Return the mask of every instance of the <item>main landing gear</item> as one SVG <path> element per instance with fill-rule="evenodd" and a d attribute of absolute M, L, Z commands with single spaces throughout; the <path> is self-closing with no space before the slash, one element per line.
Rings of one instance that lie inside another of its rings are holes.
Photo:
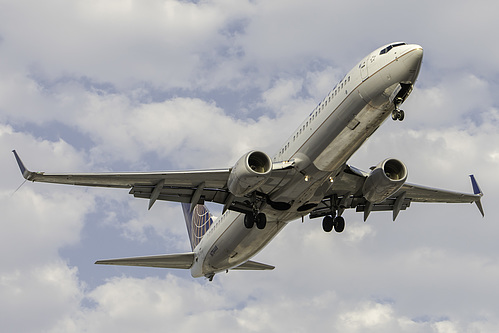
<path fill-rule="evenodd" d="M 343 217 L 341 216 L 337 216 L 333 218 L 332 216 L 328 215 L 324 217 L 323 222 L 323 230 L 326 232 L 331 232 L 333 228 L 334 228 L 337 233 L 342 233 L 345 227 L 345 221 Z"/>
<path fill-rule="evenodd" d="M 257 213 L 255 214 L 246 214 L 244 218 L 244 224 L 247 229 L 251 229 L 256 223 L 257 228 L 260 229 L 264 229 L 267 221 L 266 216 L 264 213 Z"/>

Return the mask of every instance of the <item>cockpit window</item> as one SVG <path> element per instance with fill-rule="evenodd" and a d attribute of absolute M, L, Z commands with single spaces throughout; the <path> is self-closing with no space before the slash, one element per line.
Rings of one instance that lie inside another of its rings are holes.
<path fill-rule="evenodd" d="M 388 53 L 392 48 L 400 46 L 407 45 L 406 43 L 402 42 L 400 43 L 395 43 L 390 45 L 386 47 L 380 51 L 380 55 L 382 55 Z"/>

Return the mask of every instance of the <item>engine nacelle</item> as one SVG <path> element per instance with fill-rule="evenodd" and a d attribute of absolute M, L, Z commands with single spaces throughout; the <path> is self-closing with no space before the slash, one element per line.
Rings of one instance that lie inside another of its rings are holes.
<path fill-rule="evenodd" d="M 386 159 L 380 163 L 373 169 L 368 177 L 365 181 L 362 189 L 364 198 L 374 204 L 383 202 L 400 189 L 405 182 L 408 174 L 406 166 L 400 161 L 396 159 Z"/>
<path fill-rule="evenodd" d="M 251 151 L 240 158 L 231 170 L 227 183 L 229 191 L 237 197 L 245 196 L 255 190 L 265 182 L 269 178 L 272 167 L 272 161 L 268 155 L 259 151 Z"/>

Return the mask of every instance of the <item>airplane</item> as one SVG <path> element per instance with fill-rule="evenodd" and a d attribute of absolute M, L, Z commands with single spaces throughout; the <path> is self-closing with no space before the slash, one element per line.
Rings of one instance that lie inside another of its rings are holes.
<path fill-rule="evenodd" d="M 185 253 L 101 260 L 97 264 L 189 269 L 193 277 L 206 277 L 211 281 L 217 273 L 232 270 L 273 270 L 274 266 L 250 260 L 259 252 L 290 222 L 308 215 L 312 218 L 323 217 L 322 226 L 325 232 L 335 231 L 340 233 L 345 229 L 344 211 L 351 208 L 363 213 L 365 222 L 372 211 L 392 211 L 394 222 L 401 210 L 405 210 L 414 202 L 475 203 L 483 217 L 484 213 L 480 200 L 483 194 L 474 176 L 470 174 L 473 193 L 461 193 L 407 183 L 408 170 L 405 164 L 396 158 L 387 158 L 366 172 L 347 164 L 348 160 L 388 117 L 401 122 L 406 114 L 399 108 L 412 91 L 422 65 L 423 49 L 420 45 L 397 42 L 383 46 L 368 54 L 343 77 L 288 138 L 276 154 L 271 157 L 262 151 L 251 151 L 245 154 L 231 168 L 184 171 L 108 173 L 81 173 L 59 174 L 28 171 L 16 151 L 13 151 L 22 174 L 28 181 L 100 187 L 127 188 L 134 197 L 149 199 L 149 209 L 159 200 L 180 202 L 183 210 L 192 251 Z M 206 201 L 223 205 L 222 215 L 216 219 L 205 206 Z"/>

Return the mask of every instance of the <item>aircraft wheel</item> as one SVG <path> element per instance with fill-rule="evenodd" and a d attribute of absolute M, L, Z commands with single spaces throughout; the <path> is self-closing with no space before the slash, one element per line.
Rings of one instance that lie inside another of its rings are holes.
<path fill-rule="evenodd" d="M 244 224 L 247 229 L 251 229 L 253 226 L 255 222 L 255 219 L 253 215 L 251 214 L 246 214 L 244 218 Z"/>
<path fill-rule="evenodd" d="M 395 109 L 394 111 L 393 109 L 391 116 L 394 121 L 398 120 L 400 121 L 404 120 L 405 116 L 405 112 L 403 110 Z"/>
<path fill-rule="evenodd" d="M 394 110 L 393 110 L 391 114 L 392 120 L 396 121 L 398 118 L 398 113 L 399 113 L 397 109 L 396 109 Z"/>
<path fill-rule="evenodd" d="M 341 216 L 339 216 L 334 219 L 334 228 L 337 233 L 342 233 L 345 227 L 345 221 L 343 217 Z"/>
<path fill-rule="evenodd" d="M 260 213 L 256 215 L 255 219 L 256 225 L 258 229 L 264 229 L 266 225 L 267 220 L 266 219 L 266 215 L 264 213 Z"/>
<path fill-rule="evenodd" d="M 403 121 L 405 117 L 405 112 L 403 110 L 399 110 L 398 115 L 398 119 L 399 121 Z"/>
<path fill-rule="evenodd" d="M 325 232 L 331 232 L 333 228 L 334 224 L 333 219 L 331 216 L 328 215 L 324 217 L 322 225 Z"/>

